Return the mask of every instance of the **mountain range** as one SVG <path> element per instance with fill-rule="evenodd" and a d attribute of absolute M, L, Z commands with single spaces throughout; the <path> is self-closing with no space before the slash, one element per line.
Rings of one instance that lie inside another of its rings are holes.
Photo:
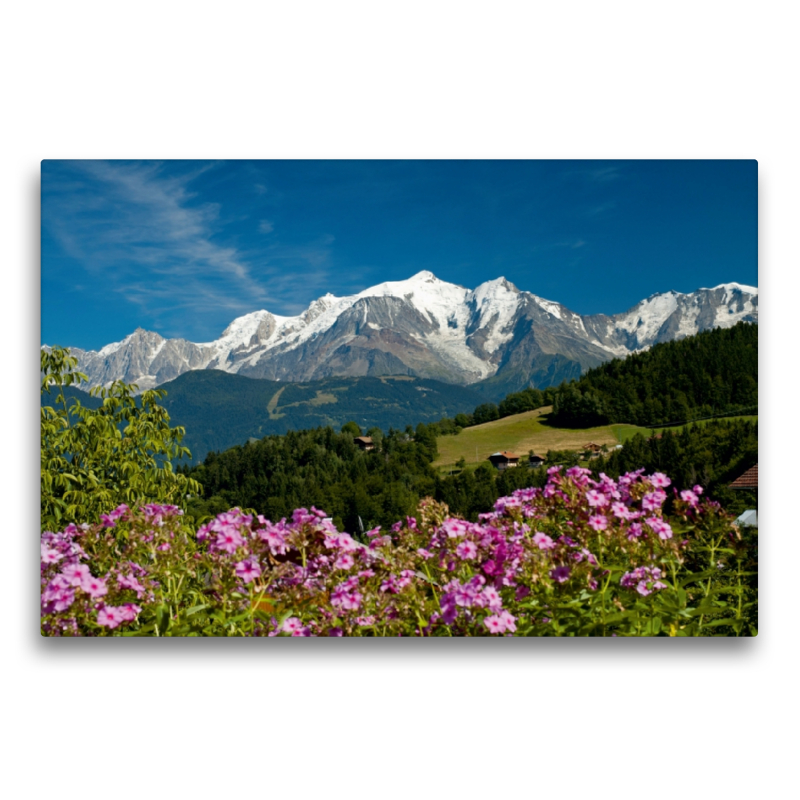
<path fill-rule="evenodd" d="M 468 386 L 489 400 L 531 385 L 543 387 L 560 383 L 610 359 L 716 327 L 729 327 L 740 321 L 758 322 L 758 288 L 732 283 L 685 293 L 670 291 L 652 295 L 621 314 L 578 315 L 561 304 L 521 290 L 502 277 L 469 289 L 440 280 L 426 270 L 404 281 L 386 282 L 345 298 L 328 294 L 312 302 L 301 315 L 286 318 L 261 309 L 233 320 L 217 340 L 205 344 L 163 337 L 140 328 L 122 340 L 93 351 L 70 348 L 92 385 L 107 385 L 118 379 L 137 384 L 140 390 L 157 387 L 189 371 L 211 369 L 269 381 L 302 382 L 338 377 L 406 376 Z"/>

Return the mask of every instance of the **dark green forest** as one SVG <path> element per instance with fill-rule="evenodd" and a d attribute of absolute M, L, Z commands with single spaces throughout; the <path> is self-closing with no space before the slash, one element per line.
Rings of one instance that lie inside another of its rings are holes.
<path fill-rule="evenodd" d="M 560 386 L 555 395 L 552 422 L 560 426 L 583 427 L 620 422 L 653 426 L 687 421 L 748 409 L 753 413 L 758 401 L 758 325 L 741 322 L 730 328 L 717 328 L 680 340 L 655 345 L 650 350 L 612 361 L 590 370 L 577 381 Z"/>
<path fill-rule="evenodd" d="M 490 510 L 496 499 L 524 486 L 545 485 L 547 469 L 522 467 L 499 472 L 487 463 L 449 475 L 441 475 L 430 465 L 436 456 L 436 425 L 419 424 L 415 430 L 393 431 L 376 441 L 376 450 L 364 453 L 355 445 L 352 432 L 336 433 L 330 428 L 291 432 L 283 436 L 272 436 L 217 454 L 209 454 L 203 465 L 182 470 L 205 486 L 205 497 L 191 499 L 187 510 L 198 518 L 236 506 L 254 509 L 274 520 L 289 515 L 295 508 L 313 505 L 331 514 L 337 524 L 354 533 L 380 525 L 385 527 L 414 512 L 420 499 L 428 495 L 448 504 L 452 512 L 476 521 L 478 514 Z M 707 494 L 734 514 L 756 506 L 755 493 L 728 490 L 727 485 L 757 461 L 757 423 L 746 420 L 723 420 L 693 425 L 679 433 L 668 432 L 660 438 L 635 437 L 610 456 L 590 462 L 596 477 L 601 471 L 613 477 L 637 468 L 668 473 L 678 488 L 690 488 L 696 483 L 706 486 Z M 557 462 L 559 454 L 551 453 L 547 463 Z"/>

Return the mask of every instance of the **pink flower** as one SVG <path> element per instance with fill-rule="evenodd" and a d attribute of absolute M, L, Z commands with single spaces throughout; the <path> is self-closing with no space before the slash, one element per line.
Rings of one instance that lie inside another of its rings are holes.
<path fill-rule="evenodd" d="M 533 537 L 533 543 L 541 550 L 550 550 L 555 549 L 556 545 L 552 538 L 541 532 L 536 532 Z"/>
<path fill-rule="evenodd" d="M 464 535 L 467 529 L 467 523 L 462 520 L 451 518 L 446 518 L 441 527 L 445 532 L 449 538 L 457 538 Z"/>
<path fill-rule="evenodd" d="M 235 574 L 242 579 L 245 584 L 248 584 L 256 578 L 261 577 L 262 571 L 255 556 L 244 560 L 235 564 Z"/>
<path fill-rule="evenodd" d="M 473 541 L 464 540 L 456 547 L 456 553 L 462 560 L 473 559 L 477 558 L 477 548 Z"/>
<path fill-rule="evenodd" d="M 662 490 L 659 489 L 651 493 L 645 494 L 642 500 L 642 508 L 647 511 L 654 511 L 660 508 L 666 498 L 666 493 Z"/>
<path fill-rule="evenodd" d="M 132 603 L 128 603 L 117 608 L 122 618 L 122 620 L 126 622 L 135 620 L 137 616 L 141 611 L 141 607 Z"/>
<path fill-rule="evenodd" d="M 119 626 L 125 620 L 122 613 L 119 608 L 111 606 L 105 606 L 98 611 L 97 621 L 99 625 L 113 629 Z"/>
<path fill-rule="evenodd" d="M 594 515 L 589 517 L 588 524 L 593 530 L 598 531 L 604 530 L 607 528 L 608 522 L 607 518 L 603 515 Z"/>
<path fill-rule="evenodd" d="M 118 575 L 117 582 L 120 589 L 131 589 L 137 592 L 137 596 L 141 597 L 145 587 L 133 576 Z"/>
<path fill-rule="evenodd" d="M 334 566 L 337 569 L 344 570 L 348 570 L 352 568 L 355 562 L 352 556 L 346 553 L 342 553 L 335 561 Z"/>
<path fill-rule="evenodd" d="M 690 490 L 685 490 L 680 492 L 680 496 L 682 500 L 686 502 L 693 507 L 696 507 L 699 499 L 696 493 Z"/>
<path fill-rule="evenodd" d="M 481 598 L 484 606 L 488 607 L 493 610 L 500 610 L 502 607 L 502 599 L 497 589 L 491 586 L 486 586 L 481 593 Z"/>
<path fill-rule="evenodd" d="M 104 596 L 108 590 L 106 583 L 101 579 L 93 577 L 90 575 L 82 580 L 79 587 L 89 594 L 92 598 L 96 598 Z"/>
<path fill-rule="evenodd" d="M 495 633 L 497 634 L 504 633 L 506 629 L 506 624 L 502 617 L 498 615 L 492 615 L 486 617 L 483 621 L 485 625 L 491 633 Z"/>
<path fill-rule="evenodd" d="M 510 614 L 507 610 L 503 610 L 499 616 L 501 620 L 505 626 L 505 631 L 510 632 L 516 632 L 516 626 L 515 624 L 516 618 Z"/>
<path fill-rule="evenodd" d="M 238 548 L 244 544 L 244 540 L 238 530 L 232 528 L 228 528 L 218 535 L 216 542 L 217 549 L 230 554 L 234 554 Z"/>
<path fill-rule="evenodd" d="M 41 546 L 41 562 L 45 564 L 54 564 L 63 559 L 63 555 L 56 550 L 50 548 L 43 544 Z"/>
<path fill-rule="evenodd" d="M 79 586 L 84 579 L 85 578 L 92 577 L 88 567 L 84 564 L 77 563 L 64 567 L 61 574 L 65 577 L 68 583 L 73 586 Z"/>
<path fill-rule="evenodd" d="M 671 480 L 664 474 L 659 472 L 655 472 L 650 478 L 650 482 L 654 487 L 661 488 L 666 488 L 671 484 Z"/>
<path fill-rule="evenodd" d="M 296 617 L 288 617 L 284 622 L 282 627 L 282 631 L 288 633 L 293 634 L 297 631 L 301 630 L 303 626 L 302 622 Z"/>
<path fill-rule="evenodd" d="M 586 499 L 590 506 L 595 507 L 602 507 L 608 505 L 609 501 L 605 495 L 593 489 L 586 492 Z"/>

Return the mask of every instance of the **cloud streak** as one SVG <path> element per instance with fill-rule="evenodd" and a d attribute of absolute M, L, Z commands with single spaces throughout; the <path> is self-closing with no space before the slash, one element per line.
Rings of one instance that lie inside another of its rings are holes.
<path fill-rule="evenodd" d="M 219 315 L 220 321 L 264 307 L 281 314 L 297 306 L 297 274 L 302 271 L 305 292 L 324 287 L 331 258 L 332 237 L 321 236 L 307 243 L 284 244 L 269 236 L 262 247 L 243 248 L 228 226 L 221 203 L 205 201 L 192 187 L 196 179 L 216 165 L 208 163 L 179 174 L 161 164 L 147 163 L 90 161 L 86 162 L 57 162 L 43 183 L 43 224 L 65 252 L 85 270 L 86 276 L 73 278 L 74 283 L 86 280 L 106 286 L 108 292 L 138 306 L 146 324 L 166 326 L 165 334 L 185 335 L 180 322 L 189 313 Z M 259 232 L 272 234 L 275 225 L 269 220 L 259 220 Z"/>

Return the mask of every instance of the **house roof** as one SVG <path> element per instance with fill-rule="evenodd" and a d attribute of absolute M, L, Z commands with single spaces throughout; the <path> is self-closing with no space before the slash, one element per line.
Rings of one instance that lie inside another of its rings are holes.
<path fill-rule="evenodd" d="M 544 460 L 544 456 L 534 453 L 530 453 L 528 458 L 535 459 L 539 459 Z"/>
<path fill-rule="evenodd" d="M 594 442 L 589 442 L 585 444 L 584 443 L 583 448 L 584 450 L 589 449 L 593 449 L 595 448 L 600 449 L 601 447 L 602 446 Z"/>
<path fill-rule="evenodd" d="M 729 488 L 736 489 L 747 489 L 758 488 L 758 463 L 745 472 L 738 478 L 729 485 Z"/>
<path fill-rule="evenodd" d="M 743 512 L 735 521 L 741 526 L 749 526 L 758 527 L 757 516 L 757 511 L 752 509 Z"/>
<path fill-rule="evenodd" d="M 502 451 L 491 454 L 489 457 L 490 459 L 496 457 L 503 457 L 510 460 L 519 458 L 519 456 L 510 452 L 506 451 Z"/>

